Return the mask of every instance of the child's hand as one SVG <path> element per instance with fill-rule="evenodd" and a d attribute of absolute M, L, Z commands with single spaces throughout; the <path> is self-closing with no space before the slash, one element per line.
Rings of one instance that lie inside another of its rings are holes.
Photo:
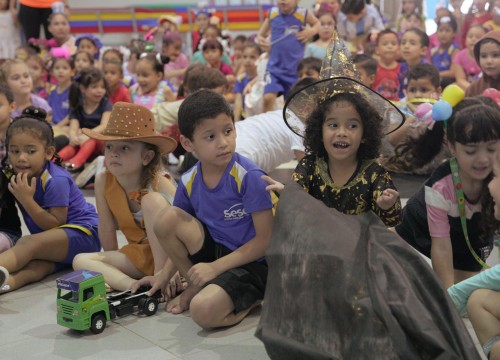
<path fill-rule="evenodd" d="M 227 75 L 226 76 L 226 77 L 228 84 L 234 84 L 235 82 L 235 76 L 231 74 Z"/>
<path fill-rule="evenodd" d="M 391 208 L 396 202 L 399 196 L 399 194 L 396 190 L 392 189 L 389 188 L 384 190 L 381 195 L 377 198 L 376 202 L 378 206 L 379 207 L 384 210 L 387 210 Z"/>
<path fill-rule="evenodd" d="M 197 287 L 201 287 L 205 285 L 209 281 L 215 278 L 219 273 L 213 264 L 214 263 L 199 263 L 192 266 L 188 272 L 187 275 L 189 279 L 189 283 Z"/>
<path fill-rule="evenodd" d="M 301 31 L 296 33 L 296 38 L 300 41 L 305 43 L 307 40 L 316 34 L 316 32 L 314 29 L 310 28 L 305 28 L 305 29 Z"/>
<path fill-rule="evenodd" d="M 166 86 L 163 93 L 165 101 L 175 101 L 176 99 L 176 95 L 169 86 Z"/>
<path fill-rule="evenodd" d="M 156 276 L 147 276 L 133 283 L 130 289 L 132 293 L 135 293 L 139 288 L 143 286 L 152 288 L 147 293 L 150 297 L 160 289 L 165 299 L 166 290 L 168 286 L 168 279 L 165 279 L 158 275 Z"/>
<path fill-rule="evenodd" d="M 270 39 L 269 37 L 258 36 L 258 45 L 264 47 L 270 47 L 271 44 Z"/>
<path fill-rule="evenodd" d="M 20 174 L 13 175 L 10 179 L 8 186 L 9 190 L 20 203 L 23 204 L 28 200 L 32 199 L 35 193 L 36 187 L 36 178 L 32 177 L 29 181 L 28 177 L 28 173 L 18 173 Z"/>
<path fill-rule="evenodd" d="M 281 183 L 277 181 L 266 175 L 262 175 L 261 178 L 262 179 L 268 183 L 271 184 L 266 187 L 267 192 L 268 191 L 274 191 L 280 193 L 284 188 L 284 184 Z"/>

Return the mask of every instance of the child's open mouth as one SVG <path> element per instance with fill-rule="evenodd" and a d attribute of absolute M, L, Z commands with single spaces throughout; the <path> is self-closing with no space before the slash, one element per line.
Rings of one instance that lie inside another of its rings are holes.
<path fill-rule="evenodd" d="M 333 147 L 336 148 L 341 149 L 345 149 L 349 147 L 349 144 L 344 142 L 337 142 L 333 144 Z"/>

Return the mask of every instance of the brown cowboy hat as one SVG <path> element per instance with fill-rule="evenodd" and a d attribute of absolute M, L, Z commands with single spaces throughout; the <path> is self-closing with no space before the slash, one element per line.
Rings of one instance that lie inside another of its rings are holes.
<path fill-rule="evenodd" d="M 155 131 L 155 124 L 153 115 L 150 110 L 142 106 L 134 104 L 122 102 L 116 102 L 113 106 L 109 120 L 103 132 L 97 132 L 86 128 L 82 129 L 83 133 L 91 138 L 102 141 L 123 141 L 134 140 L 152 144 L 158 146 L 162 154 L 171 153 L 177 146 L 177 142 L 171 138 L 160 134 Z"/>

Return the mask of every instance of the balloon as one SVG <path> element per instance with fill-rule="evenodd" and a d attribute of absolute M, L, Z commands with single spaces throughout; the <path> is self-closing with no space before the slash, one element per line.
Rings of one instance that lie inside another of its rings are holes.
<path fill-rule="evenodd" d="M 420 120 L 427 120 L 431 115 L 433 106 L 431 104 L 427 103 L 421 103 L 415 110 L 415 116 Z"/>
<path fill-rule="evenodd" d="M 444 89 L 442 95 L 442 100 L 446 101 L 447 102 L 453 107 L 457 104 L 462 101 L 465 95 L 464 91 L 458 86 L 454 84 L 451 84 Z"/>
<path fill-rule="evenodd" d="M 496 105 L 500 105 L 500 91 L 494 88 L 489 88 L 485 90 L 484 90 L 482 94 L 483 96 L 488 97 L 495 101 L 498 104 Z"/>
<path fill-rule="evenodd" d="M 432 108 L 432 118 L 436 121 L 445 121 L 449 119 L 452 114 L 452 107 L 449 102 L 442 100 L 440 100 L 434 104 Z"/>

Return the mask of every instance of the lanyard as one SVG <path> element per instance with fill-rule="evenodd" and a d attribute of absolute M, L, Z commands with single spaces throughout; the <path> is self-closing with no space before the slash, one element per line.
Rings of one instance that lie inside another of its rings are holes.
<path fill-rule="evenodd" d="M 468 247 L 471 253 L 477 262 L 486 269 L 490 267 L 479 257 L 471 245 L 468 234 L 466 221 L 465 200 L 464 191 L 463 193 L 461 178 L 460 180 L 456 158 L 451 158 L 450 163 L 451 171 L 456 194 L 459 212 L 462 227 L 465 239 Z"/>

